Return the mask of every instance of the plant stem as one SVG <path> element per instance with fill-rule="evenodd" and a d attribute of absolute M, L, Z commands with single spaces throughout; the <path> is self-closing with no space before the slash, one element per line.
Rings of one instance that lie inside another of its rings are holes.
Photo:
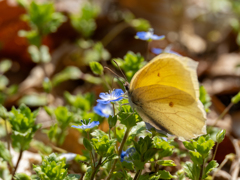
<path fill-rule="evenodd" d="M 98 162 L 97 166 L 93 168 L 93 171 L 91 175 L 90 180 L 93 180 L 95 175 L 97 172 L 97 171 L 101 165 L 102 157 L 100 157 Z"/>
<path fill-rule="evenodd" d="M 216 120 L 213 125 L 213 126 L 217 126 L 216 125 L 220 119 L 222 119 L 225 115 L 230 109 L 230 108 L 235 104 L 231 102 L 224 110 L 221 114 Z"/>
<path fill-rule="evenodd" d="M 118 156 L 120 156 L 123 148 L 128 136 L 131 129 L 131 128 L 128 129 L 127 127 L 127 129 L 124 136 L 118 151 Z M 109 172 L 109 174 L 106 179 L 107 180 L 109 180 L 115 168 L 116 162 L 117 164 L 118 159 L 115 159 L 113 163 L 112 167 Z"/>
<path fill-rule="evenodd" d="M 135 175 L 134 180 L 138 180 L 139 179 L 142 172 L 142 170 L 138 170 L 138 171 Z"/>
<path fill-rule="evenodd" d="M 212 176 L 212 180 L 214 180 L 215 177 L 220 169 L 226 164 L 229 159 L 227 155 L 225 158 L 216 170 L 216 172 L 215 170 Z"/>
<path fill-rule="evenodd" d="M 212 156 L 212 160 L 214 160 L 216 155 L 217 150 L 219 145 L 219 143 L 217 143 L 214 153 L 213 158 Z"/>
<path fill-rule="evenodd" d="M 129 24 L 125 22 L 121 22 L 123 23 L 120 23 L 113 28 L 102 40 L 102 43 L 105 48 L 118 34 L 126 28 L 129 27 Z"/>
<path fill-rule="evenodd" d="M 17 163 L 13 172 L 12 176 L 12 180 L 13 180 L 13 178 L 16 172 L 19 165 L 20 161 L 22 157 L 23 151 L 24 150 L 20 149 L 20 153 L 18 158 Z"/>
<path fill-rule="evenodd" d="M 203 176 L 205 164 L 205 159 L 203 159 L 203 164 L 201 165 L 201 169 L 200 173 L 199 180 L 202 180 L 202 176 Z"/>

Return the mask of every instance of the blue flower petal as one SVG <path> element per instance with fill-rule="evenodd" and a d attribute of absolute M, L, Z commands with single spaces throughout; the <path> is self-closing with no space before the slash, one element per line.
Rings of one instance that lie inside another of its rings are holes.
<path fill-rule="evenodd" d="M 113 115 L 113 110 L 111 104 L 105 104 L 99 103 L 93 108 L 94 112 L 103 117 L 109 118 L 108 117 L 110 116 L 108 115 Z"/>
<path fill-rule="evenodd" d="M 120 100 L 124 98 L 122 96 L 124 93 L 122 89 L 117 89 L 113 90 L 110 94 L 106 93 L 100 93 L 99 97 L 102 98 L 97 100 L 98 103 L 107 104 L 111 102 L 119 101 Z"/>
<path fill-rule="evenodd" d="M 136 34 L 136 38 L 143 40 L 148 40 L 146 41 L 153 40 L 160 40 L 165 38 L 165 36 L 163 35 L 160 36 L 153 34 L 153 29 L 149 29 L 149 31 L 147 32 L 137 32 Z"/>
<path fill-rule="evenodd" d="M 81 126 L 77 125 L 79 126 L 72 125 L 71 127 L 72 127 L 84 130 L 93 128 L 94 127 L 99 125 L 100 124 L 99 121 L 94 121 L 86 125 L 84 124 Z"/>
<path fill-rule="evenodd" d="M 111 96 L 107 93 L 100 93 L 99 96 L 101 99 L 109 99 L 110 97 Z"/>
<path fill-rule="evenodd" d="M 182 56 L 176 52 L 171 50 L 168 48 L 164 49 L 156 48 L 152 48 L 152 52 L 155 54 L 165 53 L 163 52 L 168 53 L 174 54 L 180 56 Z"/>
<path fill-rule="evenodd" d="M 163 53 L 163 49 L 157 48 L 152 48 L 152 52 L 155 54 L 158 54 Z"/>

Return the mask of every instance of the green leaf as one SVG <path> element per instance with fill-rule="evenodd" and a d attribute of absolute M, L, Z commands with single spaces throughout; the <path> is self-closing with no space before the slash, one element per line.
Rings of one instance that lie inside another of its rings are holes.
<path fill-rule="evenodd" d="M 49 48 L 47 46 L 43 45 L 41 46 L 40 47 L 39 51 L 40 55 L 40 59 L 42 63 L 47 63 L 51 61 L 51 56 L 49 50 Z"/>
<path fill-rule="evenodd" d="M 47 105 L 48 101 L 47 96 L 46 98 L 46 94 L 28 94 L 30 95 L 26 95 L 21 98 L 18 102 L 18 104 L 25 104 L 29 106 L 35 106 L 35 107 Z"/>
<path fill-rule="evenodd" d="M 90 62 L 89 64 L 91 69 L 94 74 L 98 75 L 102 75 L 103 73 L 103 67 L 100 63 L 96 62 Z"/>
<path fill-rule="evenodd" d="M 12 140 L 12 146 L 17 149 L 20 149 L 25 150 L 29 148 L 29 145 L 33 137 L 35 132 L 41 127 L 41 124 L 35 124 L 35 122 L 38 111 L 31 112 L 31 111 L 26 105 L 22 104 L 19 107 L 19 109 L 12 108 L 11 113 L 9 117 L 9 121 L 12 127 L 12 136 L 11 134 Z"/>
<path fill-rule="evenodd" d="M 127 77 L 127 81 L 128 79 L 129 83 L 135 73 L 146 64 L 143 57 L 138 53 L 136 54 L 130 51 L 124 56 L 124 59 L 119 59 L 121 58 L 114 59 L 118 64 L 120 67 L 125 73 Z M 116 67 L 117 67 L 115 63 L 115 62 L 112 61 L 112 64 Z"/>
<path fill-rule="evenodd" d="M 33 165 L 33 168 L 36 173 L 40 179 L 53 180 L 65 180 L 65 179 L 67 176 L 67 169 L 64 168 L 66 164 L 64 159 L 60 159 L 56 156 L 57 155 L 53 153 L 48 156 L 43 157 L 42 164 L 40 165 Z"/>
<path fill-rule="evenodd" d="M 114 117 L 110 116 L 109 115 L 108 121 L 110 129 L 116 125 L 117 120 L 117 116 L 112 116 Z"/>
<path fill-rule="evenodd" d="M 0 89 L 1 91 L 6 89 L 7 84 L 8 86 L 9 81 L 7 77 L 3 75 L 1 75 L 0 78 Z"/>
<path fill-rule="evenodd" d="M 233 104 L 237 104 L 240 100 L 240 92 L 232 98 L 231 101 Z M 239 34 L 240 34 L 240 33 L 239 32 Z"/>
<path fill-rule="evenodd" d="M 145 162 L 154 157 L 154 156 L 158 151 L 158 149 L 148 149 L 144 154 L 144 158 L 143 158 Z"/>
<path fill-rule="evenodd" d="M 204 157 L 202 158 L 205 158 L 209 155 L 210 151 L 213 147 L 215 143 L 214 142 L 213 140 L 209 139 L 208 141 L 204 142 L 203 143 L 199 145 L 199 143 L 196 150 Z"/>
<path fill-rule="evenodd" d="M 203 179 L 205 179 L 211 171 L 218 167 L 219 164 L 214 160 L 210 161 L 205 169 L 204 173 L 205 171 L 205 176 L 204 174 Z"/>
<path fill-rule="evenodd" d="M 218 132 L 216 136 L 216 139 L 217 143 L 221 143 L 224 139 L 225 138 L 226 130 L 222 130 Z"/>
<path fill-rule="evenodd" d="M 140 161 L 141 160 L 133 160 L 133 163 L 136 168 L 136 170 L 140 170 L 144 169 L 144 167 L 145 163 Z"/>
<path fill-rule="evenodd" d="M 7 110 L 4 106 L 0 105 L 0 118 L 1 118 L 5 120 L 8 118 L 9 114 Z"/>
<path fill-rule="evenodd" d="M 203 164 L 203 159 L 202 155 L 198 152 L 192 151 L 191 150 L 189 151 L 191 159 L 193 162 L 194 163 L 200 166 L 201 165 Z"/>
<path fill-rule="evenodd" d="M 3 74 L 8 71 L 11 67 L 12 66 L 12 62 L 10 60 L 6 59 L 4 61 L 3 59 L 0 63 L 0 73 Z"/>
<path fill-rule="evenodd" d="M 0 157 L 4 160 L 8 162 L 11 162 L 11 155 L 7 148 L 6 148 L 4 143 L 0 141 Z"/>
<path fill-rule="evenodd" d="M 110 54 L 104 47 L 101 42 L 97 42 L 92 48 L 85 51 L 84 54 L 84 58 L 85 64 L 88 64 L 90 62 L 94 62 L 102 60 L 106 61 L 110 58 Z"/>
<path fill-rule="evenodd" d="M 66 180 L 79 180 L 81 176 L 82 175 L 76 174 L 70 174 L 65 178 L 63 179 Z"/>
<path fill-rule="evenodd" d="M 212 103 L 211 104 L 211 99 L 206 90 L 204 87 L 204 86 L 201 85 L 199 89 L 200 96 L 199 97 L 200 100 L 204 106 L 206 112 L 209 112 L 210 111 L 209 108 L 210 107 Z"/>
<path fill-rule="evenodd" d="M 43 88 L 45 92 L 50 93 L 52 89 L 52 84 L 50 80 L 48 79 L 50 78 L 44 78 L 43 84 Z"/>
<path fill-rule="evenodd" d="M 91 152 L 92 150 L 92 146 L 89 140 L 85 138 L 83 140 L 83 144 L 85 148 Z"/>
<path fill-rule="evenodd" d="M 52 80 L 53 86 L 56 86 L 61 83 L 68 80 L 73 79 L 71 80 L 82 78 L 80 77 L 84 74 L 76 67 L 72 66 L 69 66 L 67 67 L 62 71 L 54 76 Z"/>
<path fill-rule="evenodd" d="M 31 180 L 31 177 L 27 175 L 24 173 L 17 173 L 14 178 L 14 180 Z"/>
<path fill-rule="evenodd" d="M 89 111 L 93 105 L 94 101 L 95 101 L 95 97 L 94 94 L 90 93 L 87 93 L 83 95 L 81 94 L 75 95 L 77 96 L 72 95 L 68 92 L 66 92 L 65 91 L 64 96 L 68 103 L 76 108 L 78 108 L 84 111 Z M 85 119 L 87 118 L 83 118 L 81 119 Z"/>
<path fill-rule="evenodd" d="M 71 23 L 73 27 L 85 37 L 87 38 L 91 36 L 95 30 L 96 28 L 95 18 L 96 18 L 99 13 L 99 7 L 94 4 L 87 2 L 82 6 L 82 8 L 79 12 L 81 13 L 74 15 L 71 16 Z"/>
<path fill-rule="evenodd" d="M 91 135 L 95 136 L 95 137 L 91 139 L 93 146 L 97 154 L 98 154 L 103 157 L 107 157 L 112 155 L 113 154 L 116 142 L 116 140 L 114 139 L 109 139 L 109 136 L 103 132 L 99 130 L 97 130 Z"/>
<path fill-rule="evenodd" d="M 134 20 L 130 21 L 130 25 L 134 28 L 137 30 L 135 31 L 148 31 L 151 26 L 150 25 L 149 21 L 145 19 L 141 18 L 137 19 L 132 19 Z"/>
<path fill-rule="evenodd" d="M 193 164 L 190 162 L 186 162 L 183 167 L 186 174 L 189 179 L 193 179 Z"/>
<path fill-rule="evenodd" d="M 50 155 L 48 154 L 52 153 L 52 149 L 51 147 L 44 144 L 43 142 L 33 139 L 30 144 L 32 148 L 33 147 L 35 149 L 36 149 L 41 153 L 45 155 Z"/>
<path fill-rule="evenodd" d="M 153 147 L 159 149 L 159 159 L 172 155 L 173 151 L 173 146 L 170 145 L 169 142 L 164 141 L 161 137 L 157 136 L 156 135 L 153 139 Z"/>
<path fill-rule="evenodd" d="M 159 170 L 157 173 L 157 175 L 160 175 L 160 178 L 163 179 L 170 179 L 175 178 L 167 171 L 163 170 Z"/>
<path fill-rule="evenodd" d="M 157 161 L 157 165 L 158 164 L 162 166 L 176 166 L 176 165 L 173 160 L 161 160 Z"/>

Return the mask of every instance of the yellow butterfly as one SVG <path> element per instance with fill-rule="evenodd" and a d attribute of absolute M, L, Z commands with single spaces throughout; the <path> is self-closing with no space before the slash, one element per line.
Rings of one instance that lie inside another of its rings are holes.
<path fill-rule="evenodd" d="M 179 137 L 180 140 L 188 140 L 206 134 L 206 112 L 205 112 L 202 104 L 199 99 L 199 86 L 197 78 L 196 70 L 198 63 L 189 58 L 180 56 L 173 54 L 164 53 L 157 56 L 135 74 L 130 83 L 125 83 L 124 85 L 128 95 L 129 102 L 132 108 L 135 109 L 145 122 L 149 123 L 157 129 L 166 131 Z"/>

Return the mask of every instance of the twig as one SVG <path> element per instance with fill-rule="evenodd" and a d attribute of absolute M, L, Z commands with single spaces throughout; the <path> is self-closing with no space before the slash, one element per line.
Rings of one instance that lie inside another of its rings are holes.
<path fill-rule="evenodd" d="M 129 24 L 125 22 L 121 22 L 123 23 L 120 23 L 113 28 L 102 40 L 102 43 L 105 48 L 118 34 L 126 28 L 129 27 Z"/>
<path fill-rule="evenodd" d="M 93 180 L 95 175 L 97 172 L 97 171 L 101 165 L 102 161 L 101 163 L 102 159 L 102 157 L 100 157 L 98 163 L 96 167 L 95 166 L 91 175 L 90 180 Z"/>
<path fill-rule="evenodd" d="M 12 180 L 14 180 L 14 176 L 16 172 L 19 165 L 20 161 L 22 157 L 23 151 L 24 150 L 20 149 L 20 153 L 18 158 L 17 163 L 13 172 L 12 176 Z"/>
<path fill-rule="evenodd" d="M 200 173 L 199 180 L 202 180 L 202 176 L 203 176 L 205 164 L 205 159 L 203 159 L 203 164 L 201 165 L 201 169 Z"/>
<path fill-rule="evenodd" d="M 221 114 L 215 121 L 213 125 L 214 126 L 216 126 L 219 120 L 223 118 L 225 115 L 230 109 L 230 108 L 235 104 L 231 102 L 224 110 Z"/>
<path fill-rule="evenodd" d="M 139 179 L 142 172 L 142 170 L 138 170 L 138 171 L 135 175 L 134 180 L 138 180 Z"/>
<path fill-rule="evenodd" d="M 127 129 L 124 136 L 119 149 L 118 152 L 118 156 L 120 156 L 124 145 L 127 139 L 129 133 L 131 129 L 130 127 L 129 129 Z M 117 164 L 118 159 L 115 159 L 113 163 L 111 170 L 110 168 L 109 174 L 106 178 L 105 180 L 109 180 L 115 168 L 116 162 Z"/>
<path fill-rule="evenodd" d="M 217 150 L 219 145 L 219 143 L 217 143 L 214 153 L 213 158 L 212 156 L 212 160 L 214 160 L 216 155 Z"/>
<path fill-rule="evenodd" d="M 236 139 L 232 139 L 234 138 L 230 137 L 231 140 L 235 149 L 236 155 L 236 159 L 235 163 L 232 164 L 231 169 L 233 168 L 233 170 L 231 172 L 232 180 L 237 180 L 238 178 L 239 171 L 240 169 L 239 164 L 240 166 L 240 149 L 238 144 L 238 140 Z"/>

